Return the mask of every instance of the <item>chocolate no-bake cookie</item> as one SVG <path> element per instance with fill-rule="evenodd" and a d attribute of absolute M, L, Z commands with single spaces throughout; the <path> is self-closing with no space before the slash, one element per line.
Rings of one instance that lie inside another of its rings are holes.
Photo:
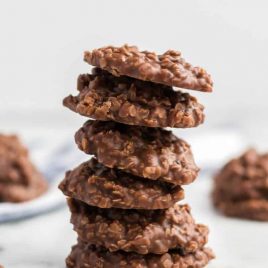
<path fill-rule="evenodd" d="M 214 203 L 218 210 L 222 212 L 225 215 L 231 217 L 235 217 L 253 220 L 264 221 L 268 221 L 268 203 L 267 199 L 253 199 L 234 201 L 229 201 L 219 200 L 214 197 Z"/>
<path fill-rule="evenodd" d="M 143 255 L 138 254 L 133 252 L 127 253 L 122 251 L 114 252 L 110 252 L 104 248 L 100 248 L 92 245 L 86 245 L 79 241 L 78 244 L 72 247 L 72 251 L 66 260 L 66 264 L 68 268 L 202 268 L 206 266 L 210 260 L 214 258 L 214 256 L 211 250 L 207 248 L 205 248 L 198 250 L 194 253 L 186 255 L 182 255 L 179 250 L 174 250 L 169 252 L 162 255 L 153 254 Z"/>
<path fill-rule="evenodd" d="M 13 135 L 6 135 L 0 134 L 0 202 L 21 202 L 29 200 L 34 198 L 42 194 L 47 188 L 47 184 L 43 177 L 33 164 L 31 162 L 29 158 L 27 149 L 23 146 L 17 136 Z"/>
<path fill-rule="evenodd" d="M 33 175 L 36 171 L 33 166 L 30 162 L 28 158 L 28 152 L 26 148 L 22 145 L 17 136 L 13 135 L 6 135 L 0 134 L 0 182 L 10 182 L 19 183 L 27 185 L 34 179 Z"/>
<path fill-rule="evenodd" d="M 268 221 L 268 154 L 259 154 L 251 148 L 238 158 L 229 161 L 215 177 L 213 196 L 213 201 L 215 206 L 226 215 L 258 220 Z"/>
<path fill-rule="evenodd" d="M 190 209 L 188 205 L 175 205 L 165 210 L 128 210 L 112 208 L 108 209 L 102 209 L 97 207 L 89 206 L 79 201 L 73 199 L 69 199 L 69 206 L 72 213 L 71 221 L 74 226 L 74 230 L 78 233 L 78 237 L 86 243 L 102 246 L 112 251 L 122 250 L 126 252 L 134 251 L 140 254 L 146 254 L 150 253 L 161 254 L 168 252 L 171 249 L 180 249 L 183 254 L 194 252 L 203 247 L 207 243 L 208 229 L 205 225 L 196 224 L 190 213 Z"/>
<path fill-rule="evenodd" d="M 179 91 L 174 91 L 171 87 L 138 80 L 125 76 L 115 77 L 109 73 L 95 68 L 92 75 L 90 74 L 80 75 L 78 79 L 78 85 L 79 95 L 74 97 L 70 95 L 64 99 L 64 105 L 74 111 L 82 115 L 96 119 L 106 121 L 110 120 L 132 125 L 138 125 L 152 127 L 171 127 L 184 128 L 195 127 L 204 122 L 203 105 L 199 104 L 196 99 L 187 93 L 183 93 Z"/>
<path fill-rule="evenodd" d="M 94 158 L 89 161 L 83 163 L 73 170 L 66 173 L 66 177 L 61 183 L 59 187 L 65 195 L 75 198 L 93 206 L 97 206 L 103 208 L 107 208 L 114 207 L 128 209 L 162 209 L 170 207 L 178 201 L 184 199 L 184 193 L 182 188 L 165 182 L 148 180 L 117 169 L 111 169 L 97 162 Z"/>
<path fill-rule="evenodd" d="M 86 51 L 84 55 L 84 60 L 92 65 L 108 71 L 116 76 L 126 75 L 141 80 L 189 89 L 197 90 L 205 92 L 212 92 L 213 83 L 209 74 L 202 68 L 198 67 L 194 67 L 183 59 L 180 52 L 172 50 L 168 50 L 163 55 L 157 55 L 155 52 L 141 51 L 135 46 L 125 45 L 121 47 L 117 47 L 109 46 L 93 50 L 92 52 Z"/>
<path fill-rule="evenodd" d="M 47 184 L 45 180 L 38 179 L 27 185 L 20 184 L 18 183 L 14 183 L 0 182 L 0 202 L 11 202 L 15 203 L 27 201 L 31 200 L 43 194 L 47 189 Z"/>
<path fill-rule="evenodd" d="M 132 174 L 154 180 L 158 179 L 164 181 L 179 185 L 191 183 L 196 177 L 199 170 L 194 161 L 190 146 L 184 141 L 178 138 L 169 131 L 158 128 L 152 128 L 136 126 L 129 126 L 122 124 L 113 122 L 95 121 L 89 120 L 84 125 L 75 135 L 75 139 L 80 149 L 89 154 L 93 154 L 97 157 L 98 161 L 108 167 L 121 169 Z"/>

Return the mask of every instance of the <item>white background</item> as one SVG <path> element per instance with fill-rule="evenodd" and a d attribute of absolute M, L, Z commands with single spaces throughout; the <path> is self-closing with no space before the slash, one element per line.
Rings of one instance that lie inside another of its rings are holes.
<path fill-rule="evenodd" d="M 268 68 L 267 50 L 268 46 L 268 6 L 267 1 L 227 1 L 201 0 L 175 1 L 167 0 L 105 1 L 101 0 L 95 1 L 6 1 L 0 0 L 0 125 L 1 129 L 10 128 L 18 129 L 22 126 L 40 125 L 50 127 L 65 125 L 74 125 L 80 118 L 72 114 L 61 106 L 62 98 L 75 90 L 77 74 L 88 72 L 90 67 L 83 60 L 83 51 L 110 44 L 119 45 L 126 43 L 139 45 L 143 49 L 154 50 L 161 53 L 170 48 L 182 51 L 184 57 L 194 64 L 206 68 L 213 78 L 215 85 L 214 94 L 200 94 L 193 92 L 206 106 L 207 119 L 206 126 L 226 125 L 240 128 L 254 140 L 266 129 L 268 86 L 267 72 Z"/>

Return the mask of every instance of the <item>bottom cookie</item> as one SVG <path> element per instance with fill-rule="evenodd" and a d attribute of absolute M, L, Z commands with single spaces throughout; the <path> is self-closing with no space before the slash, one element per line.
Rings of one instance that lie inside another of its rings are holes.
<path fill-rule="evenodd" d="M 151 254 L 145 255 L 140 255 L 136 253 L 128 253 L 121 251 L 114 252 L 112 253 L 107 250 L 103 248 L 98 248 L 94 246 L 86 245 L 79 241 L 78 244 L 72 247 L 72 251 L 66 260 L 66 264 L 68 268 L 126 268 L 124 267 L 133 268 L 201 268 L 206 266 L 210 260 L 214 258 L 214 254 L 210 249 L 206 248 L 201 249 L 194 253 L 183 256 L 180 251 L 177 250 L 171 251 L 162 255 Z"/>
<path fill-rule="evenodd" d="M 234 217 L 242 218 L 246 219 L 262 221 L 268 221 L 268 200 L 262 199 L 253 199 L 238 201 L 226 201 L 222 200 L 222 201 L 218 200 L 216 194 L 214 197 L 214 204 L 221 212 L 227 216 Z"/>

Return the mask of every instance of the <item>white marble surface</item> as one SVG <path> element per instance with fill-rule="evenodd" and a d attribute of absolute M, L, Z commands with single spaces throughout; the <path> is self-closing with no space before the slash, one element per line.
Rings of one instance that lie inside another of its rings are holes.
<path fill-rule="evenodd" d="M 217 256 L 216 260 L 212 261 L 208 268 L 266 268 L 268 265 L 268 253 L 267 255 L 268 242 L 266 239 L 268 236 L 268 224 L 227 218 L 217 214 L 212 208 L 210 204 L 209 195 L 211 185 L 208 176 L 206 178 L 202 177 L 195 183 L 187 187 L 186 191 L 187 201 L 192 205 L 192 212 L 197 221 L 209 225 L 211 231 L 209 244 L 214 250 Z M 19 222 L 9 223 L 0 225 L 0 263 L 7 268 L 43 268 L 47 267 L 64 268 L 64 260 L 70 250 L 71 245 L 75 243 L 75 235 L 69 222 L 69 213 L 67 207 L 44 215 Z"/>

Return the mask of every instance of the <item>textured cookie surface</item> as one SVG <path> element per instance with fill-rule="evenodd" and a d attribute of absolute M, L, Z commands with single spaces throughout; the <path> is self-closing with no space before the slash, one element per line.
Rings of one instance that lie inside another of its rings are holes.
<path fill-rule="evenodd" d="M 96 119 L 105 121 L 110 120 L 132 125 L 138 125 L 152 127 L 171 127 L 184 128 L 195 127 L 204 122 L 204 115 L 203 111 L 204 107 L 198 103 L 196 99 L 188 94 L 178 91 L 174 91 L 171 87 L 142 81 L 124 76 L 120 77 L 115 77 L 107 72 L 95 68 L 93 71 L 94 74 L 80 75 L 78 79 L 78 85 L 79 95 L 74 97 L 70 95 L 64 99 L 64 105 L 74 111 L 82 115 Z"/>
<path fill-rule="evenodd" d="M 103 248 L 97 248 L 93 246 L 87 246 L 80 242 L 77 245 L 73 246 L 70 254 L 66 260 L 66 264 L 68 268 L 138 268 L 201 268 L 206 266 L 210 260 L 214 258 L 214 256 L 211 250 L 207 248 L 202 249 L 192 254 L 189 254 L 184 256 L 177 250 L 166 253 L 162 255 L 150 254 L 146 255 L 142 255 L 134 253 L 128 253 L 120 251 L 116 252 L 110 252 Z"/>
<path fill-rule="evenodd" d="M 234 159 L 227 163 L 215 177 L 214 185 L 213 198 L 214 205 L 226 215 L 259 220 L 268 220 L 268 154 L 259 154 L 254 150 L 252 149 L 247 151 L 238 158 Z"/>
<path fill-rule="evenodd" d="M 236 201 L 225 201 L 214 198 L 214 203 L 218 210 L 220 211 L 227 216 L 234 217 L 242 218 L 246 219 L 262 221 L 268 221 L 268 200 L 266 199 L 252 199 Z"/>
<path fill-rule="evenodd" d="M 79 238 L 86 243 L 104 247 L 112 251 L 122 250 L 128 252 L 136 252 L 140 254 L 146 254 L 150 253 L 161 254 L 168 252 L 171 249 L 180 249 L 183 254 L 194 252 L 203 247 L 207 243 L 208 229 L 205 225 L 196 224 L 190 213 L 190 209 L 188 205 L 175 205 L 166 210 L 127 210 L 111 208 L 109 209 L 102 209 L 86 205 L 79 201 L 70 198 L 69 205 L 72 212 L 71 222 L 73 223 L 74 229 L 78 234 Z"/>
<path fill-rule="evenodd" d="M 34 198 L 38 196 L 44 192 L 47 188 L 47 184 L 39 172 L 31 162 L 29 158 L 27 149 L 22 145 L 17 136 L 13 135 L 2 135 L 1 133 L 0 138 L 0 202 L 20 202 L 29 200 Z"/>
<path fill-rule="evenodd" d="M 117 169 L 111 169 L 102 165 L 94 158 L 89 161 L 83 163 L 73 170 L 66 173 L 66 176 L 59 186 L 65 195 L 78 199 L 90 205 L 105 208 L 115 207 L 129 209 L 133 208 L 138 209 L 163 209 L 171 206 L 178 201 L 184 199 L 184 194 L 183 189 L 179 186 L 175 186 L 165 182 L 148 180 L 130 174 Z"/>
<path fill-rule="evenodd" d="M 27 185 L 34 179 L 33 174 L 35 171 L 31 163 L 29 162 L 27 149 L 22 145 L 17 136 L 13 135 L 6 135 L 0 134 L 0 182 L 12 182 L 16 183 L 16 182 Z"/>
<path fill-rule="evenodd" d="M 84 60 L 90 64 L 106 70 L 116 76 L 120 76 L 124 75 L 147 81 L 183 88 L 197 90 L 205 92 L 211 92 L 213 84 L 209 74 L 202 68 L 198 67 L 194 67 L 183 59 L 180 52 L 172 50 L 168 50 L 163 55 L 158 55 L 153 52 L 141 51 L 135 46 L 125 45 L 121 47 L 116 47 L 110 46 L 96 49 L 91 52 L 87 51 L 84 55 Z"/>
<path fill-rule="evenodd" d="M 169 131 L 158 128 L 151 128 L 135 126 L 129 126 L 113 122 L 106 122 L 89 120 L 75 135 L 75 139 L 80 149 L 89 154 L 93 154 L 97 157 L 98 161 L 108 167 L 121 169 L 138 176 L 154 180 L 158 179 L 178 185 L 191 183 L 196 177 L 199 170 L 195 164 L 190 146 L 184 141 L 178 138 Z"/>
<path fill-rule="evenodd" d="M 39 196 L 44 193 L 47 189 L 47 183 L 43 180 L 37 180 L 30 183 L 32 184 L 27 185 L 23 185 L 15 183 L 12 183 L 0 182 L 0 202 L 11 202 L 15 203 L 27 201 L 31 200 Z"/>

